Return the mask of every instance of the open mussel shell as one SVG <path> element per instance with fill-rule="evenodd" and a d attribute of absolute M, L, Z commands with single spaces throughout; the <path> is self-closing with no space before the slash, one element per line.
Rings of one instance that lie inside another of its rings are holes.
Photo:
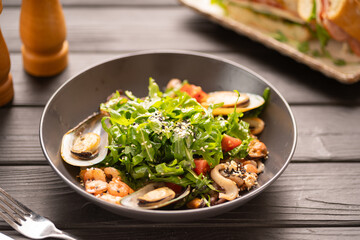
<path fill-rule="evenodd" d="M 265 124 L 263 120 L 257 117 L 250 117 L 246 118 L 241 119 L 249 124 L 249 127 L 251 132 L 253 135 L 257 135 L 261 133 L 264 130 Z"/>
<path fill-rule="evenodd" d="M 125 197 L 121 201 L 121 205 L 131 208 L 146 209 L 157 209 L 168 205 L 180 200 L 187 196 L 190 192 L 190 186 L 181 194 L 175 198 L 175 193 L 169 188 L 165 187 L 165 183 L 151 183 L 133 193 Z"/>
<path fill-rule="evenodd" d="M 241 93 L 239 97 L 236 92 L 230 91 L 217 91 L 213 92 L 210 92 L 205 102 L 202 103 L 203 106 L 208 106 L 211 104 L 216 104 L 223 103 L 223 108 L 238 106 L 242 106 L 246 107 L 249 103 L 250 98 L 249 98 L 248 94 L 244 93 Z"/>
<path fill-rule="evenodd" d="M 108 144 L 108 135 L 103 129 L 101 124 L 101 120 L 104 115 L 97 113 L 93 114 L 81 122 L 75 127 L 67 132 L 62 138 L 61 151 L 61 155 L 64 161 L 73 166 L 86 167 L 91 166 L 100 162 L 106 157 L 108 151 L 106 147 Z"/>
<path fill-rule="evenodd" d="M 236 104 L 236 111 L 239 112 L 246 112 L 257 108 L 261 106 L 265 103 L 265 100 L 260 96 L 255 94 L 249 93 L 240 93 L 240 97 L 238 101 L 237 93 L 228 91 L 219 91 L 221 92 L 216 92 L 208 94 L 211 96 L 215 96 L 214 93 L 216 93 L 216 96 L 217 100 L 212 100 L 210 99 L 211 102 L 206 102 L 201 104 L 205 107 L 209 106 L 210 104 L 214 104 L 224 102 L 225 99 L 226 100 L 226 104 L 219 108 L 214 109 L 213 111 L 213 115 L 227 115 L 233 112 L 234 111 L 234 107 Z"/>

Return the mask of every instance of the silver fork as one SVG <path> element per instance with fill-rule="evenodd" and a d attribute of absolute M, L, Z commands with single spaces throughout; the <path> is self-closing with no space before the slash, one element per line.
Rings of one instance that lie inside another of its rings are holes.
<path fill-rule="evenodd" d="M 20 233 L 30 238 L 35 239 L 41 239 L 49 237 L 71 240 L 76 240 L 76 238 L 56 228 L 54 224 L 49 220 L 41 216 L 34 212 L 12 197 L 0 187 L 0 216 L 12 227 Z"/>

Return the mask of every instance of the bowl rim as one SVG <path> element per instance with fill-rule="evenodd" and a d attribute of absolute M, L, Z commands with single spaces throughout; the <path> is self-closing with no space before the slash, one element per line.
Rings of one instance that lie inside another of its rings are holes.
<path fill-rule="evenodd" d="M 90 200 L 93 200 L 96 204 L 106 207 L 107 209 L 114 208 L 118 209 L 125 213 L 136 213 L 144 215 L 170 216 L 174 214 L 179 215 L 192 215 L 205 212 L 218 212 L 218 209 L 226 208 L 231 209 L 241 205 L 237 202 L 246 202 L 259 194 L 278 179 L 278 178 L 285 170 L 289 164 L 294 154 L 297 145 L 298 133 L 295 118 L 288 103 L 279 91 L 270 83 L 260 75 L 247 67 L 233 61 L 214 55 L 200 52 L 184 50 L 163 49 L 161 50 L 148 50 L 122 54 L 112 57 L 91 65 L 91 66 L 79 71 L 78 73 L 72 76 L 59 87 L 51 96 L 48 100 L 44 108 L 40 119 L 39 130 L 39 135 L 41 148 L 46 159 L 52 168 L 61 178 L 65 182 L 74 190 L 81 195 Z M 292 148 L 284 164 L 276 174 L 261 186 L 236 199 L 217 205 L 207 208 L 176 210 L 150 210 L 130 208 L 106 202 L 87 193 L 72 182 L 60 172 L 51 160 L 50 156 L 47 153 L 43 137 L 43 130 L 44 120 L 50 106 L 56 96 L 63 88 L 80 75 L 96 67 L 118 59 L 129 58 L 144 55 L 151 55 L 153 54 L 171 54 L 188 55 L 206 58 L 226 63 L 234 66 L 256 77 L 258 81 L 262 81 L 272 89 L 279 97 L 284 104 L 290 117 L 293 128 L 293 133 Z"/>

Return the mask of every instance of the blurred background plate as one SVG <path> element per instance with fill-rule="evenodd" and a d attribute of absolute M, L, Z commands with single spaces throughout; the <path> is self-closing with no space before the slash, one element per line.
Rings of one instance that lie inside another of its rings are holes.
<path fill-rule="evenodd" d="M 238 33 L 246 36 L 267 46 L 268 47 L 276 50 L 283 54 L 288 56 L 318 71 L 343 83 L 349 84 L 354 83 L 360 80 L 360 58 L 354 54 L 349 53 L 346 51 L 342 51 L 343 47 L 343 43 L 337 42 L 333 40 L 330 40 L 326 49 L 334 58 L 343 60 L 348 64 L 341 66 L 336 65 L 333 58 L 323 57 L 315 57 L 309 54 L 306 54 L 298 51 L 296 47 L 286 42 L 280 42 L 273 37 L 259 29 L 244 24 L 227 17 L 222 8 L 215 4 L 211 4 L 211 0 L 178 0 L 184 5 L 207 17 L 214 22 L 217 23 Z M 310 49 L 314 50 L 315 49 L 320 50 L 320 45 L 317 39 L 312 41 L 309 41 Z"/>

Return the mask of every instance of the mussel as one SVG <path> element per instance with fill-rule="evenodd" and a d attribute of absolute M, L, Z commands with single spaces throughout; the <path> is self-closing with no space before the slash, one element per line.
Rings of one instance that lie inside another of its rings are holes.
<path fill-rule="evenodd" d="M 190 209 L 195 209 L 204 207 L 206 204 L 204 200 L 205 199 L 195 198 L 193 199 L 186 204 L 186 206 Z"/>
<path fill-rule="evenodd" d="M 187 187 L 183 193 L 176 197 L 175 193 L 171 188 L 166 187 L 164 183 L 151 183 L 133 193 L 125 197 L 121 201 L 121 205 L 132 208 L 149 209 L 155 209 L 163 207 L 175 202 L 187 196 L 190 192 L 190 185 L 188 188 Z"/>
<path fill-rule="evenodd" d="M 202 103 L 205 107 L 206 105 L 222 103 L 224 108 L 230 107 L 234 107 L 235 105 L 245 107 L 249 104 L 250 99 L 248 95 L 245 93 L 241 93 L 239 97 L 236 92 L 230 91 L 215 91 L 217 92 L 212 92 L 208 94 L 206 101 Z"/>
<path fill-rule="evenodd" d="M 248 118 L 243 118 L 242 120 L 248 123 L 249 123 L 250 130 L 252 134 L 257 135 L 261 133 L 264 130 L 265 124 L 263 120 L 257 117 L 250 117 Z"/>
<path fill-rule="evenodd" d="M 167 187 L 161 187 L 148 192 L 142 196 L 140 196 L 137 198 L 139 202 L 138 205 L 144 207 L 149 207 L 154 206 L 168 202 L 175 198 L 175 192 L 171 189 Z"/>
<path fill-rule="evenodd" d="M 201 103 L 204 107 L 208 107 L 209 105 L 214 104 L 223 103 L 222 107 L 213 110 L 213 115 L 228 115 L 234 111 L 234 106 L 237 105 L 236 112 L 245 112 L 262 106 L 265 102 L 262 96 L 250 93 L 240 93 L 240 98 L 236 92 L 228 91 L 219 91 L 215 92 L 209 93 L 209 97 L 205 100 L 207 101 Z"/>
<path fill-rule="evenodd" d="M 101 120 L 104 115 L 97 113 L 93 114 L 81 122 L 75 127 L 67 132 L 62 138 L 61 151 L 61 155 L 64 161 L 71 165 L 76 166 L 84 167 L 91 166 L 100 162 L 106 157 L 107 153 L 108 138 L 107 134 L 103 129 L 101 125 Z"/>

